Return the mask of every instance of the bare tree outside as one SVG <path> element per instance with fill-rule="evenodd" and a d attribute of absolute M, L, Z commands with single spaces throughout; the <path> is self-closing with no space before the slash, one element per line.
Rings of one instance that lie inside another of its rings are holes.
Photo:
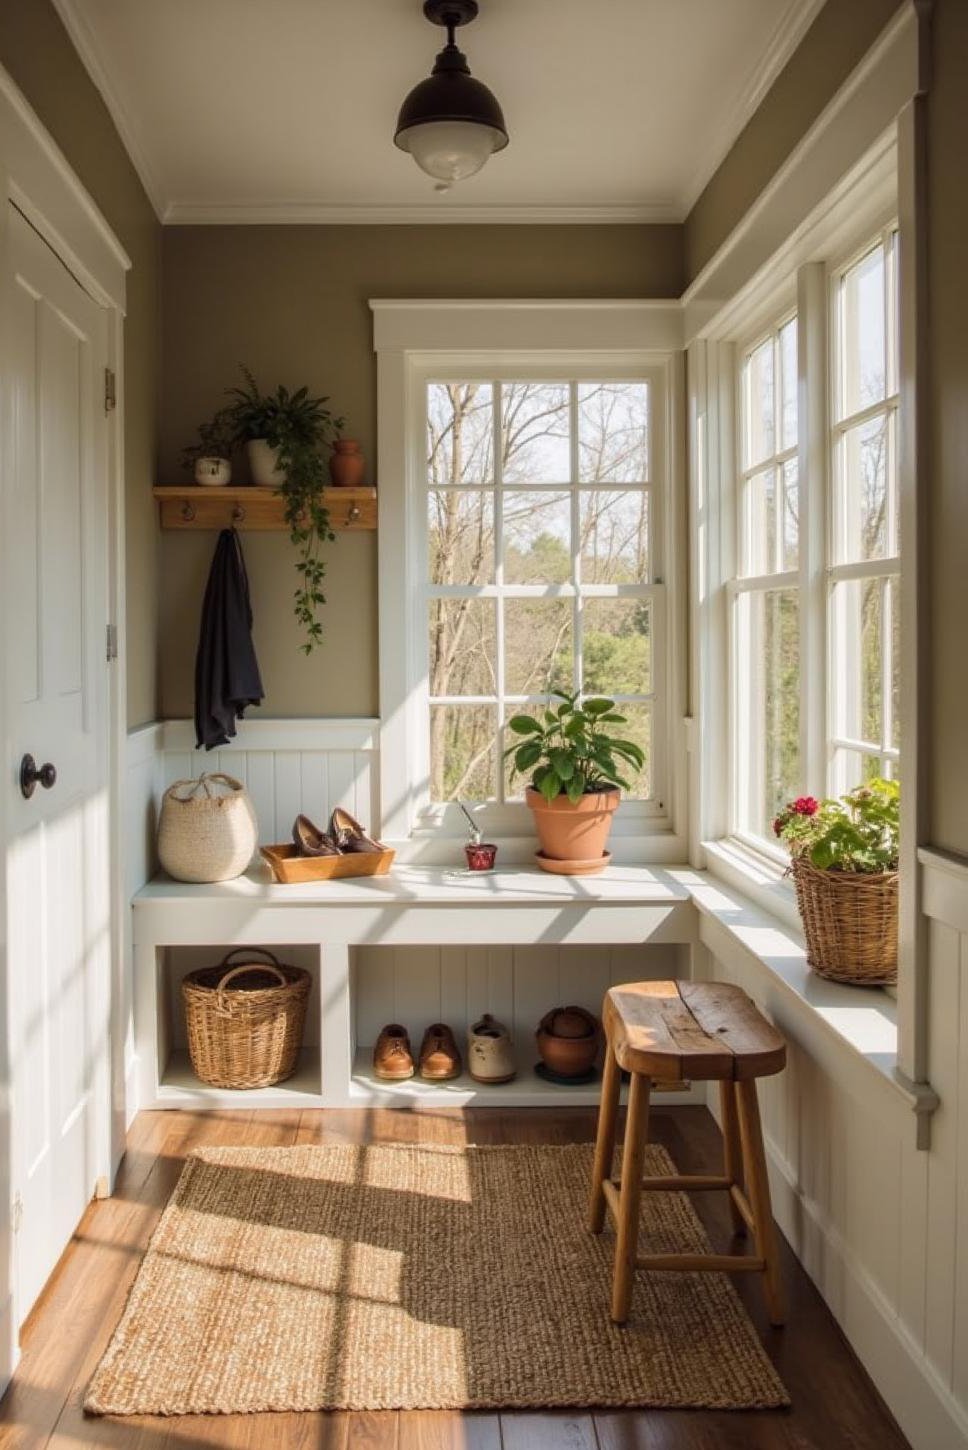
<path fill-rule="evenodd" d="M 508 791 L 508 781 L 498 779 L 500 713 L 507 700 L 536 707 L 555 687 L 635 696 L 627 711 L 634 737 L 648 753 L 651 721 L 652 667 L 652 616 L 649 595 L 622 595 L 608 586 L 647 586 L 650 580 L 648 389 L 645 383 L 508 382 L 433 382 L 427 391 L 429 576 L 428 637 L 432 800 L 487 799 Z M 601 586 L 605 596 L 584 597 L 588 586 Z M 500 583 L 500 590 L 482 596 L 480 590 Z M 576 645 L 581 636 L 581 670 Z"/>

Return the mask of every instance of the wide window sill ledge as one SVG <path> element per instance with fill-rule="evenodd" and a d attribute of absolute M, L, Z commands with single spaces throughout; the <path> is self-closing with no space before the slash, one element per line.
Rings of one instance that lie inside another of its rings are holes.
<path fill-rule="evenodd" d="M 780 870 L 751 856 L 733 843 L 719 842 L 705 845 L 708 871 L 671 871 L 677 881 L 687 886 L 700 918 L 700 937 L 720 959 L 751 958 L 768 975 L 770 986 L 776 988 L 786 1016 L 803 1021 L 805 1032 L 814 1026 L 821 1028 L 828 1041 L 849 1052 L 849 1061 L 867 1066 L 917 1114 L 929 1115 L 937 1105 L 937 1096 L 928 1085 L 910 1083 L 898 1074 L 897 1004 L 885 990 L 840 984 L 823 979 L 809 968 L 792 889 Z"/>

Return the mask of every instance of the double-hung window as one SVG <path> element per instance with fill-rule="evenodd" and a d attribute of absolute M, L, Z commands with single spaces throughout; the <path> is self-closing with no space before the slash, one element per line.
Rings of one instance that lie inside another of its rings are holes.
<path fill-rule="evenodd" d="M 521 801 L 524 784 L 503 759 L 507 720 L 516 713 L 542 714 L 555 700 L 555 690 L 613 697 L 629 722 L 623 732 L 646 752 L 646 768 L 631 784 L 627 805 L 644 815 L 660 811 L 663 772 L 661 522 L 662 508 L 656 463 L 661 427 L 655 404 L 656 381 L 648 376 L 590 376 L 580 373 L 565 377 L 438 377 L 426 381 L 426 465 L 422 488 L 426 523 L 424 575 L 420 593 L 427 666 L 426 717 L 427 805 L 433 813 L 458 800 L 489 804 L 492 810 Z"/>
<path fill-rule="evenodd" d="M 752 344 L 740 349 L 739 404 L 738 574 L 734 586 L 734 626 L 733 765 L 735 822 L 738 834 L 763 838 L 783 801 L 796 791 L 800 777 L 799 547 L 797 317 L 787 315 Z"/>
<path fill-rule="evenodd" d="M 891 226 L 835 266 L 828 267 L 826 293 L 803 274 L 800 315 L 787 311 L 736 348 L 735 568 L 730 582 L 732 833 L 776 850 L 771 821 L 785 802 L 798 794 L 841 794 L 875 775 L 897 776 L 898 760 L 900 540 L 898 519 L 897 232 Z M 823 644 L 807 658 L 800 642 L 807 637 Z M 805 478 L 798 477 L 805 458 L 812 461 Z M 806 740 L 820 742 L 820 750 L 805 750 Z"/>
<path fill-rule="evenodd" d="M 897 464 L 897 234 L 891 229 L 848 265 L 835 270 L 831 278 L 832 330 L 831 482 L 832 486 L 828 696 L 830 712 L 831 789 L 839 793 L 872 776 L 896 774 L 899 750 L 899 629 L 898 596 L 900 557 Z"/>

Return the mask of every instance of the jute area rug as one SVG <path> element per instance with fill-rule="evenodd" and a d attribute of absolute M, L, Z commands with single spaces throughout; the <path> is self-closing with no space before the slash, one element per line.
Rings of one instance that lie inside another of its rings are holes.
<path fill-rule="evenodd" d="M 783 1406 L 789 1399 L 728 1278 L 718 1274 L 637 1275 L 632 1316 L 626 1328 L 614 1327 L 607 1316 L 614 1234 L 592 1236 L 584 1226 L 592 1146 L 331 1146 L 202 1149 L 189 1159 L 147 1251 L 119 1325 L 88 1390 L 84 1408 L 95 1414 L 239 1413 L 265 1410 L 592 1407 L 620 1406 L 746 1408 Z M 683 1194 L 644 1194 L 642 1252 L 696 1251 L 710 1246 L 694 1210 Z M 663 1148 L 649 1148 L 648 1173 L 675 1171 Z"/>

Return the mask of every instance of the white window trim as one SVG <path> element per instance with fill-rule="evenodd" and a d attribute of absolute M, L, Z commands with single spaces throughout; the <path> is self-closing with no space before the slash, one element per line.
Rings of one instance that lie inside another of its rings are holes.
<path fill-rule="evenodd" d="M 425 587 L 426 513 L 423 500 L 425 382 L 447 376 L 644 377 L 652 380 L 658 409 L 655 490 L 663 498 L 657 522 L 662 532 L 663 573 L 654 590 L 665 648 L 655 654 L 660 673 L 655 683 L 663 714 L 658 736 L 667 751 L 658 761 L 664 807 L 624 801 L 613 829 L 613 854 L 623 860 L 682 861 L 686 850 L 685 750 L 681 722 L 685 712 L 685 499 L 682 424 L 682 315 L 678 302 L 557 302 L 373 301 L 374 335 L 378 361 L 380 524 L 379 523 L 382 836 L 411 858 L 454 860 L 454 840 L 467 834 L 453 807 L 425 809 L 425 672 L 422 644 L 426 622 L 417 615 Z M 526 858 L 532 847 L 530 818 L 523 803 L 484 808 L 487 832 L 505 845 L 504 859 Z"/>

